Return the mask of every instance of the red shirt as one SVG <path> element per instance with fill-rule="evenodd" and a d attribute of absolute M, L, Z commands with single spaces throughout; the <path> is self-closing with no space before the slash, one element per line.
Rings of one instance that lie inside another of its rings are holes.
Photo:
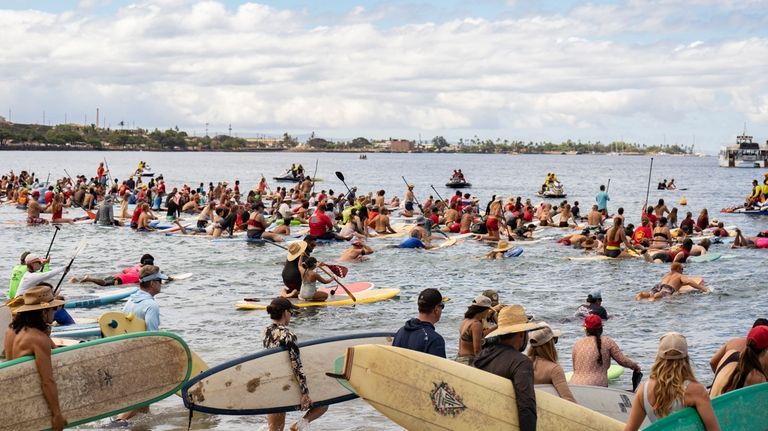
<path fill-rule="evenodd" d="M 97 177 L 100 178 L 104 175 L 104 170 L 105 170 L 103 166 L 100 166 L 97 170 Z"/>
<path fill-rule="evenodd" d="M 462 203 L 461 198 L 460 196 L 455 195 L 450 199 L 450 203 L 456 205 L 456 210 L 461 213 L 462 207 L 463 207 Z"/>
<path fill-rule="evenodd" d="M 439 223 L 439 216 L 438 218 L 437 214 L 434 213 L 432 214 L 431 214 L 430 218 L 434 225 L 440 224 Z"/>
<path fill-rule="evenodd" d="M 329 230 L 333 228 L 333 224 L 330 218 L 324 213 L 322 211 L 316 210 L 312 215 L 309 220 L 309 235 L 318 237 L 326 234 Z"/>
<path fill-rule="evenodd" d="M 49 190 L 45 192 L 44 196 L 45 202 L 46 204 L 50 204 L 52 202 L 54 195 L 55 194 L 51 191 Z"/>
<path fill-rule="evenodd" d="M 635 230 L 632 236 L 633 243 L 636 245 L 640 243 L 644 238 L 652 239 L 652 231 L 650 226 L 643 226 L 641 225 Z"/>
<path fill-rule="evenodd" d="M 647 213 L 643 213 L 642 216 L 647 218 L 649 220 L 650 224 L 651 227 L 654 228 L 656 227 L 657 218 L 655 214 L 651 213 L 652 214 Z"/>
<path fill-rule="evenodd" d="M 137 224 L 138 222 L 138 220 L 142 212 L 141 206 L 137 206 L 136 209 L 135 209 L 131 219 L 131 224 Z"/>

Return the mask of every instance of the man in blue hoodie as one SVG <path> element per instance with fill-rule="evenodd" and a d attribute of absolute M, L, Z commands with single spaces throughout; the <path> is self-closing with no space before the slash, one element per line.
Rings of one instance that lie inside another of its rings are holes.
<path fill-rule="evenodd" d="M 445 342 L 442 336 L 435 331 L 434 324 L 439 321 L 445 305 L 444 305 L 442 296 L 438 290 L 434 288 L 427 288 L 420 293 L 418 299 L 418 308 L 419 314 L 417 318 L 413 318 L 407 321 L 403 327 L 399 329 L 394 338 L 392 345 L 398 347 L 409 349 L 426 353 L 445 358 L 446 357 L 445 346 Z"/>
<path fill-rule="evenodd" d="M 159 267 L 152 265 L 142 265 L 139 275 L 140 279 L 140 289 L 129 297 L 129 300 L 123 309 L 123 313 L 128 314 L 134 314 L 136 318 L 144 320 L 146 324 L 146 331 L 158 331 L 160 324 L 160 315 L 158 303 L 154 300 L 154 296 L 161 292 L 162 280 L 168 280 L 168 276 L 160 272 Z"/>

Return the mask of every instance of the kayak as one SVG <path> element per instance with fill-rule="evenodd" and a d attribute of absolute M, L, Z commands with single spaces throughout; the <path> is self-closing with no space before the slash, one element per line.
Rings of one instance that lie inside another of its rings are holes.
<path fill-rule="evenodd" d="M 71 297 L 65 300 L 65 308 L 86 308 L 95 307 L 108 304 L 122 300 L 126 298 L 138 290 L 138 287 L 126 287 L 124 288 L 105 292 L 96 294 L 86 295 Z"/>
<path fill-rule="evenodd" d="M 381 289 L 371 289 L 354 294 L 356 301 L 346 295 L 340 295 L 338 291 L 336 295 L 330 296 L 326 301 L 318 302 L 303 301 L 296 298 L 289 299 L 293 304 L 300 308 L 311 307 L 325 307 L 342 306 L 371 303 L 391 299 L 399 295 L 401 289 L 397 288 L 385 288 Z M 240 301 L 235 305 L 236 309 L 243 310 L 264 310 L 269 304 L 269 302 L 263 301 L 258 302 L 254 301 Z"/>

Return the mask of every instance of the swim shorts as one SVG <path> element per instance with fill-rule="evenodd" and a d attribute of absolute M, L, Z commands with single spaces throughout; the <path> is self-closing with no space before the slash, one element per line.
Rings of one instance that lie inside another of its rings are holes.
<path fill-rule="evenodd" d="M 662 293 L 661 297 L 665 297 L 673 295 L 676 291 L 670 286 L 665 284 L 659 283 L 650 290 L 651 294 Z"/>
<path fill-rule="evenodd" d="M 49 222 L 48 221 L 39 217 L 28 217 L 27 220 L 27 224 L 46 224 Z"/>

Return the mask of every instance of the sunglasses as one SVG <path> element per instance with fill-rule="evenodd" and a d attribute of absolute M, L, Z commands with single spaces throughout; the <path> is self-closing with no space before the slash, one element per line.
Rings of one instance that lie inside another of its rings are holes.
<path fill-rule="evenodd" d="M 439 307 L 441 310 L 445 308 L 445 304 L 443 303 L 441 303 L 436 306 Z"/>

